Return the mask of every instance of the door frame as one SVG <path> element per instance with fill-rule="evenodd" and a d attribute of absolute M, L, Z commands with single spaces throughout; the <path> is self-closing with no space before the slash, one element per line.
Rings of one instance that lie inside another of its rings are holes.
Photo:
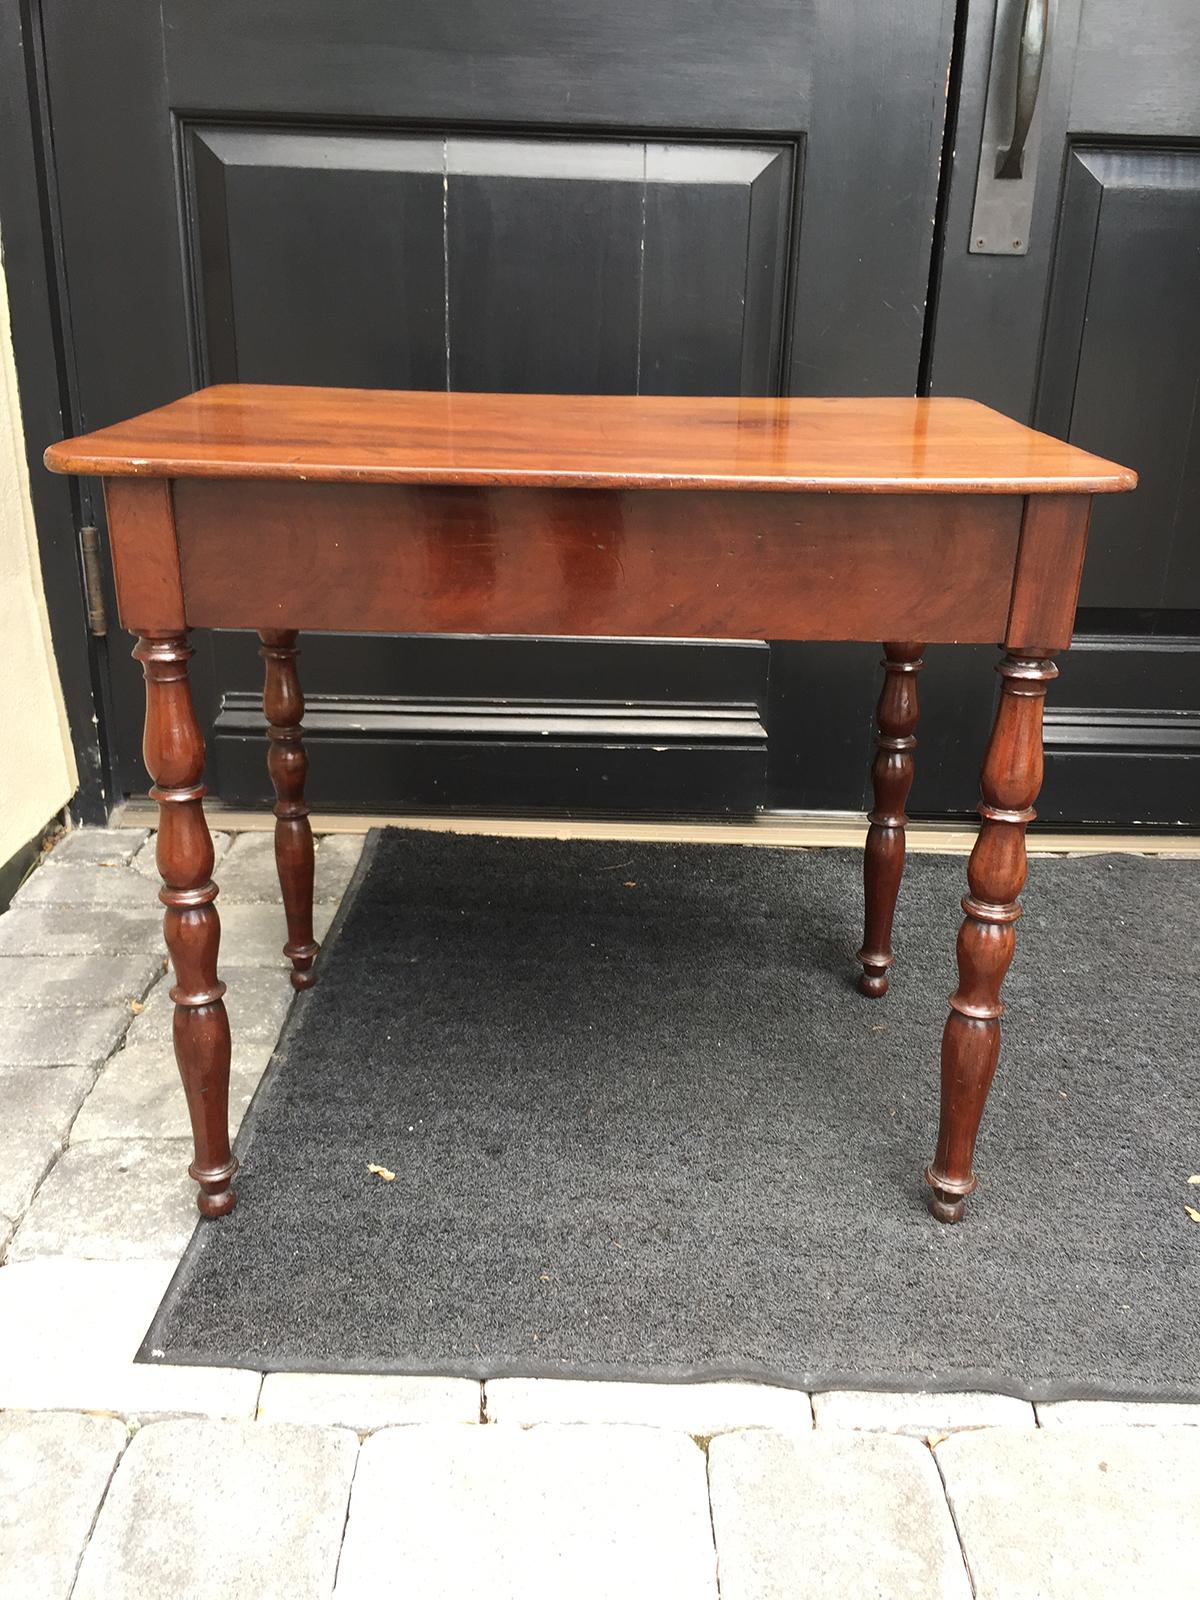
<path fill-rule="evenodd" d="M 41 463 L 46 445 L 79 429 L 71 379 L 70 326 L 54 185 L 52 128 L 42 68 L 40 0 L 21 0 L 0 7 L 0 140 L 6 155 L 0 166 L 0 222 L 18 388 L 18 400 L 43 586 L 53 648 L 78 770 L 78 790 L 68 806 L 76 823 L 103 825 L 117 797 L 113 785 L 114 759 L 108 720 L 108 639 L 93 636 L 89 629 L 78 532 L 87 520 L 86 504 L 78 482 L 50 474 Z"/>

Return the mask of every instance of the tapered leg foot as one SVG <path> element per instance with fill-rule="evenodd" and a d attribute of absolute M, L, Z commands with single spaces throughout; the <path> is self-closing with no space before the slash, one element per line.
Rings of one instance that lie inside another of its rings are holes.
<path fill-rule="evenodd" d="M 289 935 L 282 952 L 292 965 L 291 983 L 298 991 L 312 986 L 317 979 L 313 968 L 320 948 L 313 935 L 314 848 L 305 793 L 307 763 L 302 726 L 304 704 L 296 663 L 296 630 L 260 630 L 261 654 L 265 662 L 264 706 L 269 744 L 268 767 L 276 797 L 275 856 Z"/>
<path fill-rule="evenodd" d="M 918 717 L 917 674 L 922 666 L 922 643 L 884 643 L 886 674 L 877 709 L 877 751 L 872 771 L 874 801 L 864 855 L 864 939 L 856 958 L 864 967 L 857 984 L 861 993 L 875 999 L 885 994 L 888 987 L 888 970 L 894 959 L 891 945 L 894 914 L 905 861 L 906 804 L 914 776 L 915 729 Z"/>
<path fill-rule="evenodd" d="M 192 653 L 184 633 L 140 637 L 134 655 L 142 664 L 146 685 L 145 763 L 154 782 L 149 794 L 160 806 L 155 858 L 162 881 L 159 897 L 165 907 L 164 934 L 176 978 L 170 995 L 175 1004 L 173 1035 L 176 1060 L 185 1091 L 194 1140 L 194 1159 L 188 1171 L 199 1186 L 198 1205 L 203 1216 L 214 1217 L 229 1213 L 236 1203 L 232 1183 L 237 1164 L 230 1150 L 228 1119 L 230 1032 L 224 1001 L 225 986 L 216 973 L 221 924 L 214 904 L 218 891 L 212 879 L 214 852 L 202 805 L 204 746 L 191 701 L 186 665 Z"/>
<path fill-rule="evenodd" d="M 236 1196 L 231 1185 L 236 1168 L 236 1161 L 227 1168 L 215 1173 L 199 1171 L 194 1164 L 189 1167 L 189 1174 L 200 1186 L 197 1202 L 199 1211 L 207 1218 L 218 1218 L 229 1214 L 236 1206 Z"/>
<path fill-rule="evenodd" d="M 929 1168 L 924 1176 L 932 1191 L 928 1203 L 929 1210 L 936 1220 L 949 1225 L 956 1224 L 962 1221 L 965 1213 L 965 1196 L 954 1196 L 934 1184 Z"/>
<path fill-rule="evenodd" d="M 966 1199 L 976 1188 L 973 1161 L 976 1138 L 1001 1049 L 1002 984 L 1015 951 L 1015 924 L 1021 913 L 1019 898 L 1027 873 L 1025 835 L 1043 778 L 1042 716 L 1047 684 L 1058 674 L 1053 662 L 1044 652 L 1010 651 L 1001 662 L 1002 693 L 982 773 L 981 826 L 968 866 L 969 892 L 962 902 L 965 917 L 957 942 L 958 983 L 943 1034 L 941 1057 L 941 1105 L 937 1151 L 924 1177 L 931 1191 L 929 1210 L 940 1221 L 951 1224 L 962 1220 Z"/>

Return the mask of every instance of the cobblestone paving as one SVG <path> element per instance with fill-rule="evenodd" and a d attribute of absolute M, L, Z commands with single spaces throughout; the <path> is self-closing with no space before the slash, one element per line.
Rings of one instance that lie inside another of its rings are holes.
<path fill-rule="evenodd" d="M 153 839 L 143 830 L 88 830 L 63 838 L 0 921 L 0 1600 L 216 1600 L 383 1596 L 754 1600 L 830 1597 L 1164 1600 L 1200 1594 L 1200 1407 L 1073 1402 L 1036 1408 L 1000 1395 L 817 1394 L 735 1382 L 666 1385 L 285 1374 L 134 1364 L 132 1359 L 195 1220 L 184 1107 L 171 1052 L 165 957 L 153 895 Z M 239 1119 L 268 1060 L 289 996 L 269 835 L 218 835 L 223 974 L 234 1019 L 233 1116 Z M 360 853 L 360 839 L 326 835 L 317 848 L 318 938 L 327 927 Z"/>

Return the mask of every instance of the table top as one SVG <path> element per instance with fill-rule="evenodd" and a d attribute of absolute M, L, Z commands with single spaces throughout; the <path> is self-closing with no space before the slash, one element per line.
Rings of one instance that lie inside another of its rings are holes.
<path fill-rule="evenodd" d="M 952 398 L 817 398 L 598 396 L 485 394 L 224 384 L 202 390 L 128 421 L 49 447 L 44 460 L 56 472 L 109 476 L 241 478 L 473 486 L 825 491 L 842 492 L 1100 493 L 1134 488 L 1136 473 L 1013 421 L 974 401 Z"/>

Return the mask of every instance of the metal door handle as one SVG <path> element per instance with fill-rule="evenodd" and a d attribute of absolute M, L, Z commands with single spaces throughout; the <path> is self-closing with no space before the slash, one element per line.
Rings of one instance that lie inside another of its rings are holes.
<path fill-rule="evenodd" d="M 1009 147 L 998 155 L 995 172 L 996 179 L 1017 180 L 1022 177 L 1025 145 L 1036 108 L 1048 35 L 1048 0 L 1026 0 L 1019 50 L 1012 140 Z"/>

